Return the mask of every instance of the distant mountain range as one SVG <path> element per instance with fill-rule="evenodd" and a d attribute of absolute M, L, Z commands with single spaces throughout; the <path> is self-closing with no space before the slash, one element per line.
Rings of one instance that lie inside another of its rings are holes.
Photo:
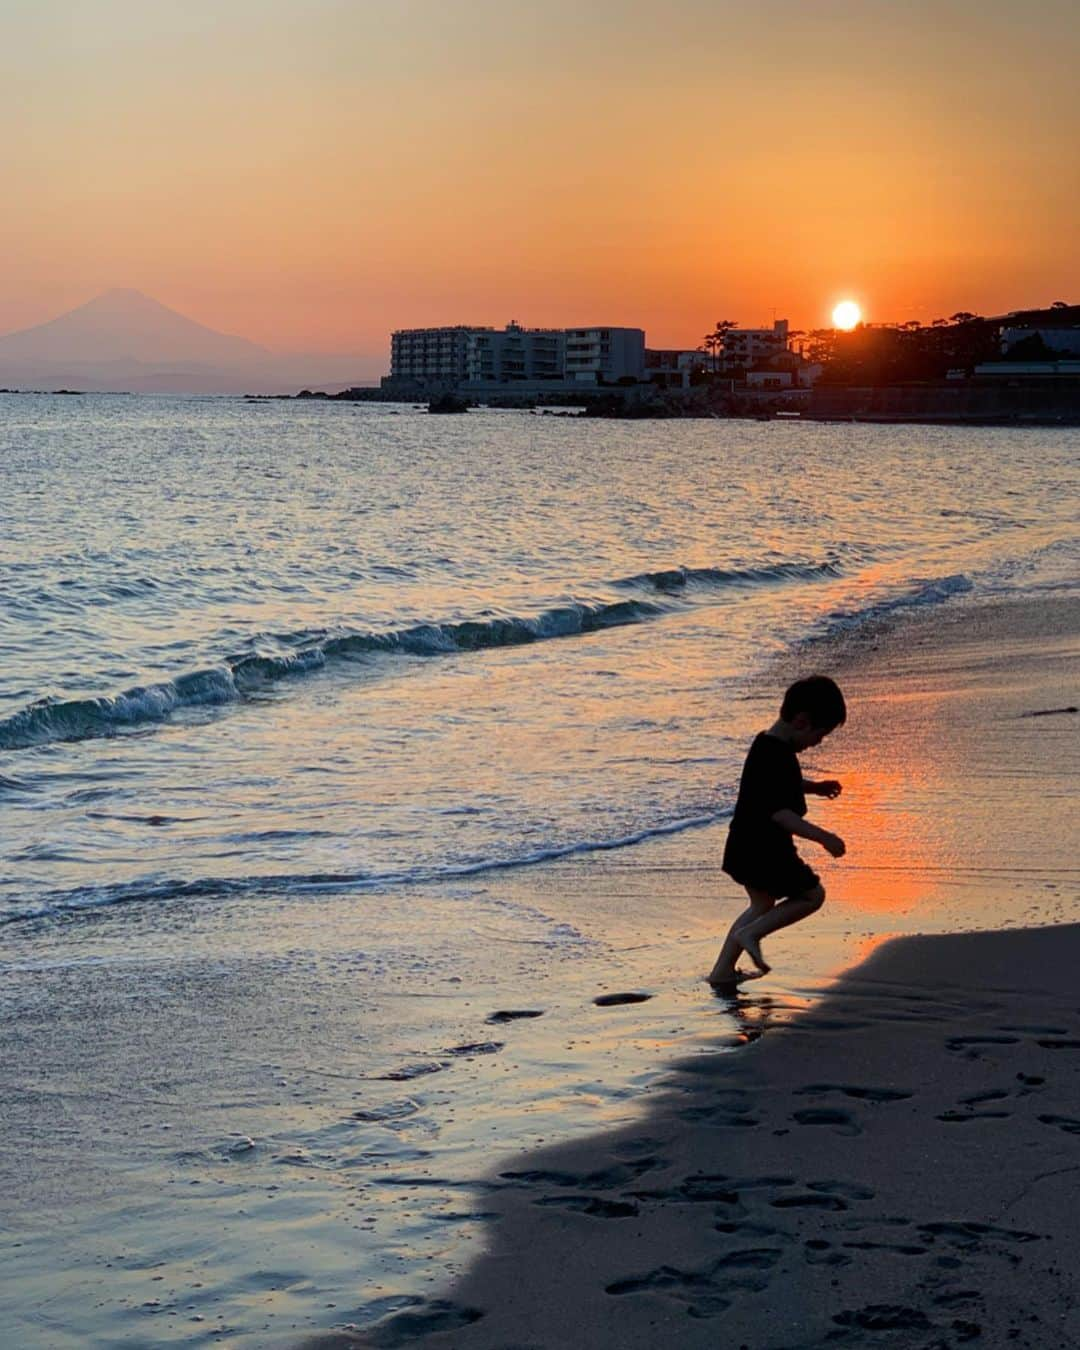
<path fill-rule="evenodd" d="M 305 353 L 279 354 L 241 337 L 221 333 L 188 318 L 134 289 L 113 289 L 46 323 L 0 336 L 0 388 L 181 393 L 295 392 L 302 387 L 334 389 L 372 379 L 372 358 Z"/>

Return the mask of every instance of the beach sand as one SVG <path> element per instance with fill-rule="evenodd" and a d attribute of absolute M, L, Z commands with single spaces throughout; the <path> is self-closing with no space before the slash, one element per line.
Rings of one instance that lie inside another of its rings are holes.
<path fill-rule="evenodd" d="M 746 684 L 740 705 L 716 708 L 717 732 L 768 725 L 785 682 L 816 667 L 836 673 L 849 697 L 850 724 L 805 759 L 808 774 L 841 778 L 843 798 L 811 804 L 814 817 L 849 840 L 843 861 L 813 855 L 830 895 L 822 912 L 766 945 L 775 972 L 727 1002 L 703 983 L 741 895 L 719 869 L 723 825 L 472 881 L 467 906 L 453 894 L 330 895 L 257 907 L 245 899 L 102 912 L 36 933 L 33 961 L 9 960 L 0 983 L 0 1175 L 5 1195 L 0 1323 L 18 1350 L 189 1345 L 255 1347 L 423 1344 L 524 1350 L 717 1342 L 759 1349 L 852 1343 L 900 1346 L 956 1345 L 981 1328 L 981 1345 L 1080 1345 L 1070 1305 L 1077 1171 L 1080 915 L 1072 813 L 1080 717 L 1047 711 L 1074 703 L 1080 605 L 1047 601 L 927 611 L 842 641 L 812 645 Z M 597 995 L 647 993 L 646 1002 L 596 1007 Z"/>
<path fill-rule="evenodd" d="M 1080 1170 L 1080 935 L 1071 800 L 1080 751 L 1074 682 L 1080 625 L 1074 601 L 1052 600 L 917 617 L 805 657 L 841 677 L 854 712 L 849 730 L 817 758 L 847 784 L 830 824 L 849 839 L 850 859 L 825 874 L 830 896 L 823 914 L 769 944 L 779 971 L 822 971 L 813 926 L 833 957 L 841 950 L 864 958 L 816 999 L 788 973 L 746 985 L 732 1007 L 742 1043 L 685 1056 L 648 1087 L 635 1119 L 584 1139 L 495 1159 L 474 1188 L 488 1225 L 484 1254 L 434 1298 L 418 1299 L 373 1327 L 308 1338 L 304 1347 L 428 1345 L 483 1350 L 726 1345 L 754 1350 L 790 1350 L 829 1345 L 1066 1347 L 1080 1345 L 1076 1245 Z M 695 930 L 681 949 L 704 970 L 709 949 Z M 634 1005 L 597 1011 L 634 1035 Z"/>

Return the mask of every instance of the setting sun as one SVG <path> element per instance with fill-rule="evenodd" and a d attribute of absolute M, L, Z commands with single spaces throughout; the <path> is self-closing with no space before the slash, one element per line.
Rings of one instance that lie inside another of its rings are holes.
<path fill-rule="evenodd" d="M 851 300 L 845 300 L 838 303 L 832 311 L 832 319 L 835 327 L 846 331 L 854 329 L 862 319 L 860 305 Z"/>

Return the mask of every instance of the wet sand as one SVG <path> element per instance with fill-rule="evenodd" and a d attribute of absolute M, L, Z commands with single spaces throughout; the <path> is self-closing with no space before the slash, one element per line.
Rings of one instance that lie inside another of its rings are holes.
<path fill-rule="evenodd" d="M 642 1122 L 599 1138 L 504 1161 L 479 1189 L 493 1226 L 492 1248 L 443 1300 L 421 1303 L 364 1337 L 318 1338 L 310 1346 L 430 1344 L 459 1347 L 630 1347 L 735 1345 L 758 1350 L 851 1344 L 930 1347 L 962 1344 L 1062 1347 L 1080 1343 L 1080 1279 L 1074 1259 L 1080 1174 L 1080 1019 L 1076 981 L 1080 926 L 1003 933 L 904 939 L 888 946 L 838 984 L 816 1009 L 738 1055 L 701 1056 L 678 1067 Z"/>
<path fill-rule="evenodd" d="M 1070 799 L 1078 762 L 1076 700 L 1077 606 L 1061 600 L 913 620 L 827 656 L 861 714 L 847 747 L 828 762 L 849 770 L 845 808 L 830 823 L 851 839 L 853 867 L 828 879 L 833 923 L 851 920 L 860 887 L 862 911 L 886 916 L 862 945 L 869 955 L 802 1011 L 782 977 L 746 986 L 732 1006 L 745 1045 L 736 1053 L 700 1053 L 677 1062 L 645 1095 L 645 1110 L 631 1122 L 585 1139 L 498 1159 L 474 1187 L 487 1224 L 487 1250 L 464 1274 L 430 1299 L 419 1298 L 374 1326 L 308 1339 L 306 1347 L 429 1345 L 481 1350 L 729 1345 L 754 1350 L 801 1350 L 830 1345 L 1061 1347 L 1079 1344 L 1076 1199 L 1080 1193 L 1080 925 L 1075 923 L 1077 888 Z M 811 922 L 776 939 L 770 954 L 786 965 L 810 953 Z M 890 924 L 894 932 L 927 931 L 881 944 Z M 634 1006 L 611 1011 L 633 1027 Z"/>
<path fill-rule="evenodd" d="M 882 1345 L 954 1345 L 980 1325 L 984 1345 L 1068 1345 L 1060 1318 L 1080 1106 L 1075 1077 L 1080 998 L 1070 999 L 1080 917 L 1071 818 L 1079 717 L 1050 710 L 1075 703 L 1078 606 L 1061 602 L 927 613 L 843 644 L 812 646 L 748 688 L 738 717 L 767 726 L 784 682 L 816 666 L 836 672 L 850 697 L 850 725 L 813 755 L 808 773 L 841 778 L 845 796 L 811 810 L 850 842 L 842 862 L 816 858 L 830 895 L 824 911 L 768 944 L 775 971 L 731 1003 L 713 998 L 703 981 L 740 897 L 719 871 L 723 826 L 483 880 L 479 925 L 462 934 L 455 896 L 424 908 L 419 932 L 409 892 L 253 910 L 247 902 L 170 910 L 168 947 L 147 958 L 134 911 L 58 928 L 30 968 L 14 960 L 0 985 L 0 1177 L 6 1193 L 0 1320 L 21 1350 L 192 1345 L 282 1347 L 324 1330 L 322 1343 L 550 1349 L 680 1341 L 791 1350 L 833 1340 Z M 1037 926 L 1055 928 L 972 940 L 959 931 Z M 554 956 L 538 941 L 554 921 L 566 929 Z M 596 1006 L 598 995 L 648 993 L 644 1002 Z M 717 731 L 729 730 L 735 709 L 717 708 Z M 889 937 L 951 933 L 887 947 Z"/>

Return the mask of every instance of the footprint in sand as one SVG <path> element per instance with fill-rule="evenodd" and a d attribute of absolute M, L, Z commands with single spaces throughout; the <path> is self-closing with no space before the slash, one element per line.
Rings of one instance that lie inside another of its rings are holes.
<path fill-rule="evenodd" d="M 974 1121 L 994 1119 L 1006 1119 L 1011 1116 L 1011 1112 L 1003 1111 L 986 1111 L 978 1112 L 970 1110 L 966 1111 L 948 1111 L 937 1115 L 936 1119 L 944 1123 L 966 1123 Z"/>
<path fill-rule="evenodd" d="M 814 1239 L 806 1242 L 804 1250 L 804 1259 L 808 1265 L 842 1266 L 851 1264 L 853 1260 L 851 1256 L 831 1247 L 830 1243 L 821 1239 Z"/>
<path fill-rule="evenodd" d="M 420 1109 L 419 1104 L 411 1099 L 406 1099 L 388 1103 L 368 1109 L 361 1109 L 353 1112 L 350 1118 L 357 1121 L 375 1123 L 385 1123 L 405 1119 L 417 1113 Z"/>
<path fill-rule="evenodd" d="M 857 1100 L 864 1100 L 876 1103 L 884 1103 L 909 1099 L 915 1094 L 911 1091 L 840 1084 L 811 1084 L 797 1090 L 796 1095 L 815 1095 L 836 1092 Z"/>
<path fill-rule="evenodd" d="M 847 1241 L 842 1244 L 845 1248 L 864 1250 L 878 1250 L 890 1252 L 900 1255 L 913 1256 L 925 1255 L 928 1250 L 926 1246 L 894 1244 L 871 1241 Z"/>
<path fill-rule="evenodd" d="M 439 1072 L 445 1067 L 441 1064 L 436 1062 L 421 1062 L 388 1072 L 384 1074 L 371 1076 L 375 1079 L 383 1081 L 408 1081 L 415 1078 Z"/>
<path fill-rule="evenodd" d="M 654 1160 L 657 1149 L 661 1147 L 662 1141 L 656 1138 L 645 1136 L 640 1136 L 626 1141 L 616 1146 L 612 1151 L 615 1157 L 627 1162 L 635 1162 L 644 1157 Z"/>
<path fill-rule="evenodd" d="M 394 1347 L 406 1345 L 417 1339 L 441 1332 L 455 1331 L 479 1321 L 484 1315 L 483 1310 L 454 1304 L 445 1300 L 434 1300 L 416 1311 L 404 1311 L 375 1327 L 369 1334 L 369 1344 L 381 1347 Z"/>
<path fill-rule="evenodd" d="M 852 1116 L 846 1111 L 828 1108 L 806 1108 L 793 1113 L 792 1117 L 799 1125 L 818 1126 L 831 1126 L 843 1133 L 855 1135 L 862 1133 L 861 1128 Z"/>
<path fill-rule="evenodd" d="M 687 1304 L 686 1314 L 695 1318 L 707 1318 L 721 1315 L 731 1304 L 726 1294 L 737 1291 L 759 1292 L 767 1286 L 767 1275 L 781 1258 L 780 1248 L 764 1247 L 731 1251 L 702 1270 L 682 1270 L 673 1266 L 662 1266 L 644 1275 L 616 1281 L 606 1286 L 605 1292 L 614 1296 L 639 1293 L 658 1293 L 665 1294 Z"/>
<path fill-rule="evenodd" d="M 650 994 L 636 991 L 628 991 L 597 996 L 593 1001 L 594 1005 L 600 1007 L 607 1007 L 640 1003 L 650 1000 L 654 996 Z"/>
<path fill-rule="evenodd" d="M 810 1208 L 835 1211 L 843 1211 L 848 1209 L 848 1203 L 839 1197 L 822 1194 L 809 1193 L 778 1197 L 771 1202 L 772 1207 L 781 1209 L 794 1208 Z"/>
<path fill-rule="evenodd" d="M 544 1196 L 534 1202 L 537 1206 L 560 1208 L 602 1219 L 617 1219 L 637 1216 L 640 1212 L 637 1204 L 631 1202 L 609 1201 L 593 1196 Z"/>
<path fill-rule="evenodd" d="M 946 1048 L 951 1051 L 962 1053 L 968 1058 L 975 1059 L 980 1058 L 977 1047 L 985 1047 L 1010 1045 L 1019 1043 L 1019 1038 L 1014 1036 L 996 1035 L 971 1035 L 951 1038 L 945 1041 Z"/>
<path fill-rule="evenodd" d="M 940 1221 L 919 1226 L 918 1232 L 928 1239 L 941 1238 L 956 1246 L 967 1248 L 976 1247 L 986 1239 L 1018 1243 L 1026 1243 L 1040 1240 L 1040 1235 L 1020 1230 L 1011 1230 L 990 1225 L 967 1221 Z"/>
<path fill-rule="evenodd" d="M 875 1192 L 869 1188 L 855 1183 L 828 1180 L 805 1182 L 806 1191 L 777 1197 L 770 1202 L 772 1208 L 812 1208 L 824 1210 L 843 1211 L 848 1209 L 848 1202 L 874 1199 Z"/>
<path fill-rule="evenodd" d="M 733 1189 L 730 1178 L 723 1175 L 712 1176 L 704 1175 L 688 1178 L 679 1185 L 675 1195 L 685 1200 L 696 1202 L 711 1202 L 732 1204 L 738 1202 L 738 1192 Z"/>
<path fill-rule="evenodd" d="M 1040 1115 L 1038 1118 L 1041 1123 L 1057 1127 L 1065 1132 L 1073 1134 L 1080 1134 L 1080 1120 L 1063 1116 L 1053 1115 Z"/>
<path fill-rule="evenodd" d="M 997 1029 L 1004 1033 L 1019 1033 L 1037 1036 L 1068 1036 L 1068 1028 L 1040 1025 L 1008 1025 Z"/>
<path fill-rule="evenodd" d="M 916 1330 L 921 1331 L 930 1330 L 933 1326 L 922 1310 L 899 1305 L 872 1304 L 856 1310 L 846 1310 L 833 1316 L 832 1320 L 839 1326 L 871 1331 Z"/>
<path fill-rule="evenodd" d="M 825 1194 L 838 1196 L 850 1200 L 866 1200 L 873 1199 L 876 1193 L 868 1187 L 857 1183 L 829 1180 L 823 1181 L 810 1181 L 806 1183 L 808 1188 L 813 1191 Z"/>
<path fill-rule="evenodd" d="M 544 1015 L 544 1010 L 515 1010 L 499 1010 L 490 1014 L 485 1020 L 487 1024 L 496 1025 L 508 1023 L 516 1020 L 537 1018 Z"/>
<path fill-rule="evenodd" d="M 498 1174 L 501 1180 L 526 1185 L 544 1185 L 577 1190 L 604 1190 L 626 1185 L 649 1170 L 665 1165 L 662 1159 L 650 1157 L 584 1174 L 543 1170 L 505 1171 Z"/>
<path fill-rule="evenodd" d="M 973 1106 L 980 1105 L 987 1102 L 1007 1099 L 1012 1094 L 1007 1090 L 992 1090 L 960 1099 L 960 1105 Z"/>

